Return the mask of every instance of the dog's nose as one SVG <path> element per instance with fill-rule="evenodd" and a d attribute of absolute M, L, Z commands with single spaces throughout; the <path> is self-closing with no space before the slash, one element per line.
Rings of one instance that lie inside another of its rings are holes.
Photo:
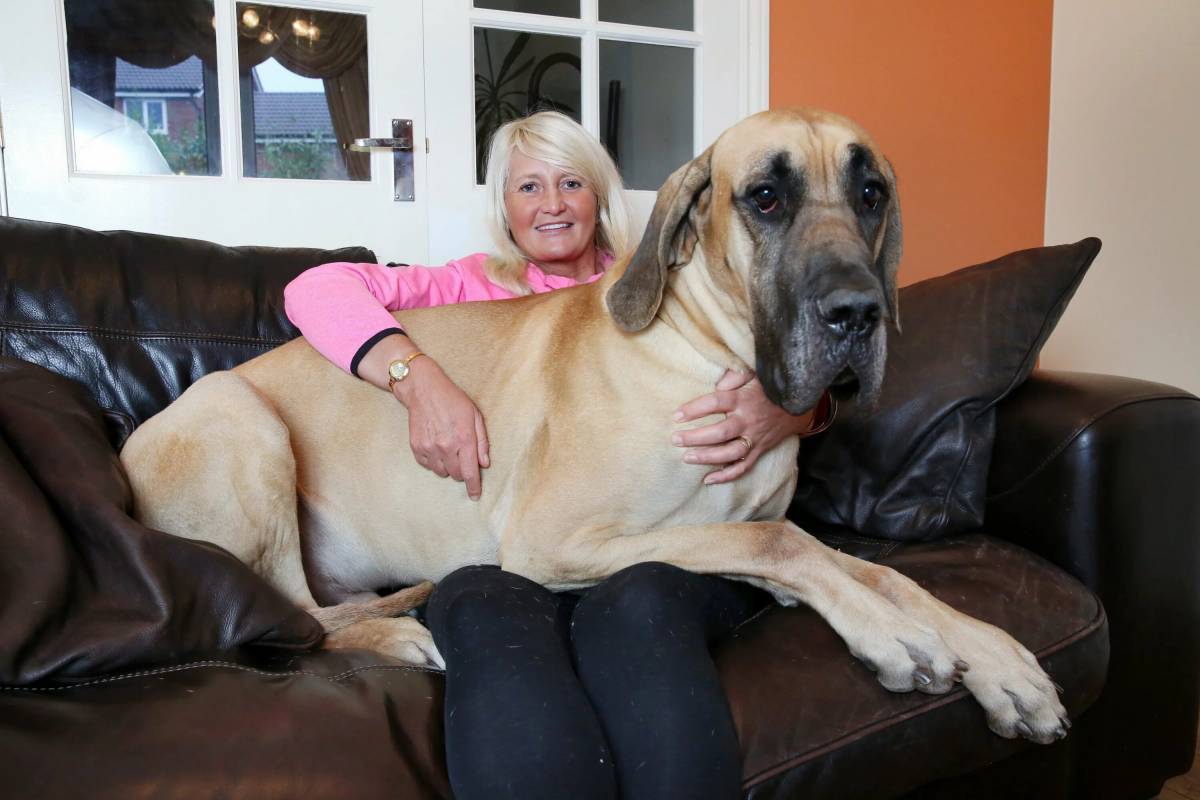
<path fill-rule="evenodd" d="M 817 302 L 817 309 L 822 322 L 841 338 L 860 338 L 869 335 L 877 325 L 881 317 L 881 303 L 877 292 L 848 289 L 834 289 Z"/>

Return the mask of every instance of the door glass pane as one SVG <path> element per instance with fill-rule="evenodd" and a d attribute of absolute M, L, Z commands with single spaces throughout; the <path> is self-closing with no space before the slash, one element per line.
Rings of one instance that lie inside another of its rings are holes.
<path fill-rule="evenodd" d="M 580 0 L 475 0 L 474 4 L 475 8 L 489 9 L 578 18 L 580 14 Z"/>
<path fill-rule="evenodd" d="M 644 0 L 598 0 L 598 13 L 600 21 L 685 30 L 694 30 L 694 0 L 655 0 L 651 3 Z"/>
<path fill-rule="evenodd" d="M 219 118 L 212 0 L 174 0 L 169 3 L 98 3 L 93 0 L 64 0 L 75 164 L 79 171 L 115 174 L 161 174 L 220 175 Z"/>
<path fill-rule="evenodd" d="M 668 175 L 693 156 L 694 109 L 693 88 L 694 51 L 689 48 L 600 40 L 599 61 L 602 139 L 619 166 L 627 188 L 657 190 Z"/>
<path fill-rule="evenodd" d="M 478 183 L 483 183 L 488 146 L 493 132 L 504 122 L 543 110 L 558 110 L 580 122 L 581 88 L 580 57 L 580 38 L 477 27 L 474 32 L 476 134 L 476 171 Z"/>
<path fill-rule="evenodd" d="M 243 174 L 250 177 L 350 180 L 370 180 L 370 154 L 348 150 L 355 138 L 369 138 L 369 93 L 367 61 L 367 23 L 364 15 L 239 3 L 235 6 L 237 19 Z"/>

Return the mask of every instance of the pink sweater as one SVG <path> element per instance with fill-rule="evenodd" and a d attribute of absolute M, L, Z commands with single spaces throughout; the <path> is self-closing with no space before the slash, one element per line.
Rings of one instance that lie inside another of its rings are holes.
<path fill-rule="evenodd" d="M 358 362 L 380 339 L 401 330 L 389 311 L 430 307 L 463 302 L 514 298 L 514 294 L 490 281 L 484 270 L 487 254 L 477 253 L 437 267 L 417 266 L 391 268 L 376 264 L 336 262 L 308 269 L 290 282 L 284 290 L 285 312 L 314 348 L 345 371 L 355 375 Z M 531 262 L 525 275 L 533 292 L 541 293 L 576 285 L 573 279 L 546 273 Z M 601 257 L 601 266 L 605 268 L 612 262 L 611 257 Z M 594 282 L 603 273 L 598 273 L 586 282 Z"/>

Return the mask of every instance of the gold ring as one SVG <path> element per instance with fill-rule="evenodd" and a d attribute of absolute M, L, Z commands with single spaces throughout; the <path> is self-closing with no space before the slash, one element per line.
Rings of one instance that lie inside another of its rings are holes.
<path fill-rule="evenodd" d="M 744 443 L 746 447 L 746 453 L 737 460 L 740 461 L 744 461 L 747 456 L 749 455 L 753 448 L 753 443 L 751 439 L 743 434 L 735 438 Z"/>

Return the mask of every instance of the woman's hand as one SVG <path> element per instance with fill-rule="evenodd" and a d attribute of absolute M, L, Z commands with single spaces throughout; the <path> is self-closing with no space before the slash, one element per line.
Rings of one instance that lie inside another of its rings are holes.
<path fill-rule="evenodd" d="M 684 462 L 724 466 L 707 474 L 703 482 L 708 485 L 733 481 L 751 469 L 761 455 L 772 449 L 787 437 L 807 431 L 811 422 L 811 412 L 794 416 L 768 400 L 760 383 L 752 373 L 727 370 L 718 382 L 713 393 L 702 396 L 683 405 L 674 415 L 675 423 L 685 423 L 708 415 L 725 413 L 724 420 L 697 428 L 677 431 L 672 440 L 675 445 L 688 448 L 683 457 Z"/>
<path fill-rule="evenodd" d="M 489 445 L 482 415 L 472 401 L 442 370 L 431 357 L 415 358 L 410 365 L 410 375 L 393 386 L 394 395 L 408 408 L 410 446 L 418 463 L 441 476 L 465 482 L 469 498 L 478 500 L 481 493 L 481 469 L 490 466 Z"/>

